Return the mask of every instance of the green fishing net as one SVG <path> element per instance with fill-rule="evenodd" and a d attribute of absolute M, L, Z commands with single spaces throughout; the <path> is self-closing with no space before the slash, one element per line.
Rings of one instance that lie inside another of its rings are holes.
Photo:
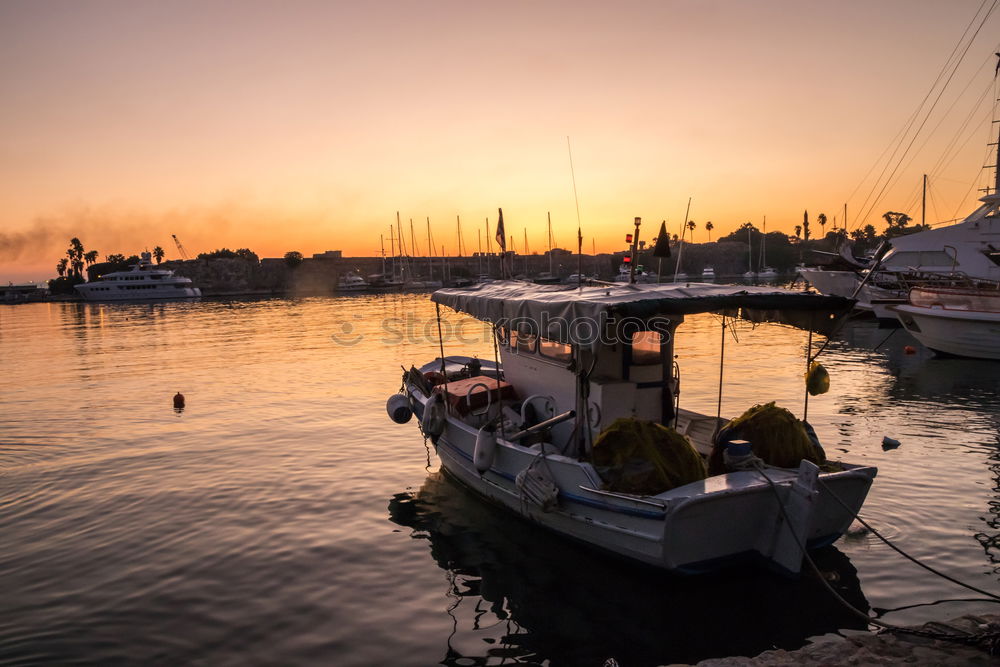
<path fill-rule="evenodd" d="M 605 488 L 609 490 L 640 495 L 654 495 L 705 478 L 706 472 L 704 462 L 687 438 L 671 428 L 652 422 L 629 418 L 619 418 L 600 434 L 593 446 L 592 463 L 605 481 Z"/>
<path fill-rule="evenodd" d="M 804 425 L 789 410 L 776 406 L 773 401 L 762 405 L 755 405 L 738 418 L 732 420 L 726 425 L 726 429 L 730 429 L 735 438 L 750 441 L 753 453 L 766 463 L 778 467 L 797 468 L 803 458 L 818 464 L 822 463 L 819 455 L 808 435 Z"/>

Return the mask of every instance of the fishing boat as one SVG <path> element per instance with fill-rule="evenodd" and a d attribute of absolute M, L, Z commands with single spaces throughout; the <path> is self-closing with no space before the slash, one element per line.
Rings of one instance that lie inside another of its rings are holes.
<path fill-rule="evenodd" d="M 88 301 L 143 301 L 148 300 L 197 298 L 201 296 L 200 288 L 194 287 L 191 279 L 175 275 L 172 270 L 157 268 L 152 262 L 152 255 L 148 252 L 142 252 L 138 263 L 131 265 L 129 271 L 116 271 L 101 275 L 99 279 L 74 286 L 81 297 Z"/>
<path fill-rule="evenodd" d="M 991 287 L 965 288 L 933 287 L 917 287 L 910 289 L 907 303 L 890 307 L 906 330 L 926 347 L 939 354 L 972 358 L 1000 360 L 1000 284 Z"/>
<path fill-rule="evenodd" d="M 684 409 L 679 404 L 680 375 L 674 360 L 674 338 L 687 315 L 709 312 L 723 315 L 723 324 L 737 312 L 744 318 L 820 328 L 851 309 L 851 300 L 767 287 L 671 283 L 654 285 L 544 286 L 514 281 L 496 281 L 464 289 L 443 289 L 431 294 L 433 302 L 492 324 L 499 358 L 493 362 L 460 356 L 441 356 L 404 373 L 401 391 L 386 403 L 390 418 L 403 424 L 416 414 L 423 434 L 432 440 L 444 471 L 483 497 L 564 536 L 610 552 L 678 573 L 704 573 L 744 559 L 762 560 L 778 571 L 798 573 L 806 549 L 828 545 L 844 534 L 863 503 L 876 472 L 874 467 L 826 461 L 815 435 L 809 437 L 809 458 L 783 466 L 764 463 L 754 455 L 764 445 L 733 437 L 740 432 L 721 418 Z M 632 427 L 681 438 L 697 461 L 717 467 L 713 474 L 665 488 L 639 491 L 622 481 L 636 471 L 648 471 L 649 460 L 630 458 L 608 465 L 603 454 L 613 435 Z"/>

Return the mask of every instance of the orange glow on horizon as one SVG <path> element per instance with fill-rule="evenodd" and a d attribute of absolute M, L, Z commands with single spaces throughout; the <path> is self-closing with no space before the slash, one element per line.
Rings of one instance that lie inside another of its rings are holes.
<path fill-rule="evenodd" d="M 468 255 L 492 240 L 498 207 L 502 207 L 511 244 L 521 253 L 525 229 L 532 253 L 547 249 L 546 213 L 551 212 L 555 245 L 575 251 L 577 216 L 566 138 L 570 136 L 585 253 L 619 251 L 636 215 L 643 219 L 641 239 L 652 241 L 662 219 L 678 234 L 690 197 L 695 243 L 709 240 L 703 224 L 713 221 L 713 241 L 747 222 L 792 235 L 807 209 L 817 237 L 820 212 L 841 227 L 846 201 L 850 228 L 862 219 L 882 230 L 884 211 L 902 211 L 920 220 L 920 176 L 930 173 L 927 222 L 944 222 L 971 213 L 987 174 L 981 170 L 990 136 L 996 17 L 991 15 L 939 105 L 883 192 L 875 182 L 883 152 L 916 108 L 980 5 L 972 0 L 943 5 L 896 0 L 791 6 L 783 2 L 691 4 L 634 0 L 620 6 L 561 3 L 484 7 L 447 1 L 427 6 L 392 1 L 389 8 L 301 0 L 283 9 L 262 0 L 239 4 L 185 0 L 154 6 L 113 0 L 91 12 L 68 12 L 43 4 L 19 3 L 0 9 L 5 58 L 0 59 L 0 76 L 10 83 L 5 111 L 6 143 L 0 165 L 0 279 L 49 278 L 73 235 L 102 255 L 162 246 L 170 259 L 178 256 L 170 235 L 177 234 L 192 255 L 222 247 L 248 247 L 262 257 L 341 250 L 347 255 L 376 256 L 399 211 L 407 240 L 412 217 L 419 254 L 425 254 L 428 216 L 438 253 L 456 254 L 456 216 L 460 216 Z M 817 42 L 817 35 L 851 35 L 849 50 Z M 906 14 L 908 40 L 885 40 Z"/>

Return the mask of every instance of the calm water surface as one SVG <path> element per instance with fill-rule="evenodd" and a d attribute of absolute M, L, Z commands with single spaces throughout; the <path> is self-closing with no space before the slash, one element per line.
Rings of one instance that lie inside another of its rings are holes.
<path fill-rule="evenodd" d="M 834 602 L 811 576 L 791 581 L 750 570 L 684 580 L 583 550 L 476 501 L 447 479 L 413 423 L 398 427 L 385 417 L 384 400 L 400 386 L 400 366 L 427 361 L 438 352 L 434 311 L 425 294 L 122 305 L 39 304 L 0 309 L 0 662 L 204 664 L 471 665 L 502 664 L 599 665 L 613 655 L 623 666 L 659 664 L 798 647 L 810 636 L 862 625 Z M 863 514 L 899 546 L 931 565 L 982 588 L 1000 590 L 1000 363 L 935 359 L 903 332 L 890 333 L 859 322 L 833 340 L 823 358 L 833 380 L 831 393 L 810 399 L 808 414 L 830 456 L 880 467 Z M 820 565 L 847 599 L 889 621 L 904 624 L 998 610 L 996 605 L 957 599 L 976 597 L 907 563 L 874 537 L 849 535 L 819 555 Z M 726 341 L 724 416 L 772 399 L 802 415 L 805 333 L 746 324 Z M 689 319 L 677 332 L 683 407 L 716 413 L 720 321 L 707 314 Z M 493 356 L 489 340 L 476 321 L 452 315 L 446 320 L 446 352 Z M 184 412 L 174 412 L 170 398 L 179 390 L 188 398 Z M 884 434 L 902 441 L 898 450 L 882 451 Z"/>

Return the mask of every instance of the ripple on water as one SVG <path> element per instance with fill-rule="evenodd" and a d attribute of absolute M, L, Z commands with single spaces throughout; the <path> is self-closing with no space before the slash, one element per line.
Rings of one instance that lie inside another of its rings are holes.
<path fill-rule="evenodd" d="M 649 665 L 759 652 L 775 645 L 790 647 L 853 622 L 808 576 L 795 583 L 745 570 L 710 578 L 678 579 L 592 554 L 480 503 L 436 473 L 437 462 L 412 423 L 398 427 L 385 418 L 384 399 L 399 388 L 401 368 L 438 355 L 433 305 L 422 295 L 361 296 L 349 298 L 231 300 L 181 304 L 34 304 L 5 309 L 0 326 L 0 359 L 17 359 L 0 378 L 3 424 L 0 455 L 0 569 L 4 574 L 5 614 L 0 615 L 0 662 L 235 662 L 371 664 L 502 663 L 599 664 L 612 655 L 622 664 Z M 982 543 L 1000 526 L 1000 374 L 981 364 L 902 354 L 903 332 L 873 352 L 886 333 L 859 323 L 830 345 L 823 358 L 833 381 L 831 393 L 809 399 L 809 417 L 829 453 L 881 469 L 862 515 L 914 556 L 988 588 L 997 587 L 996 562 Z M 873 536 L 852 533 L 820 557 L 842 591 L 863 609 L 873 605 L 893 619 L 928 620 L 902 606 L 956 596 L 953 588 L 905 564 Z M 773 399 L 801 415 L 805 334 L 786 329 L 741 327 L 727 345 L 723 414 L 736 415 L 755 403 Z M 677 340 L 685 407 L 715 414 L 718 391 L 718 319 L 694 315 L 681 327 Z M 447 339 L 445 352 L 494 356 L 488 343 Z M 702 634 L 704 627 L 718 627 L 720 609 L 747 626 L 738 632 Z M 179 390 L 188 398 L 185 411 L 174 412 L 170 397 Z M 902 441 L 898 450 L 882 451 L 884 434 Z M 357 342 L 340 345 L 346 328 Z"/>

